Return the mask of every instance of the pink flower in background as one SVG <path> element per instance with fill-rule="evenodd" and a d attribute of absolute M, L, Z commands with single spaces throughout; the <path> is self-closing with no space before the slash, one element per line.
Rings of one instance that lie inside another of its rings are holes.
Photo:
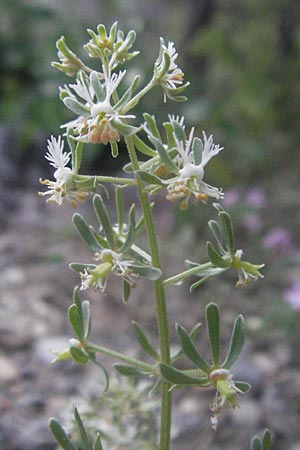
<path fill-rule="evenodd" d="M 230 207 L 235 205 L 239 202 L 240 198 L 240 194 L 238 190 L 233 189 L 228 191 L 227 191 L 225 196 L 222 202 L 225 207 Z"/>
<path fill-rule="evenodd" d="M 277 227 L 269 231 L 266 235 L 264 239 L 263 244 L 266 249 L 275 249 L 281 251 L 290 251 L 291 249 L 291 236 L 289 230 L 288 230 L 284 228 Z"/>
<path fill-rule="evenodd" d="M 257 232 L 261 230 L 262 226 L 262 219 L 256 214 L 245 214 L 243 218 L 242 217 L 242 222 L 244 226 L 248 231 L 253 232 Z"/>
<path fill-rule="evenodd" d="M 291 308 L 297 311 L 300 311 L 300 281 L 294 281 L 290 286 L 290 287 L 283 292 L 283 300 L 291 306 Z"/>
<path fill-rule="evenodd" d="M 265 196 L 263 192 L 260 188 L 252 188 L 247 192 L 245 200 L 248 205 L 253 207 L 260 208 L 265 205 Z"/>

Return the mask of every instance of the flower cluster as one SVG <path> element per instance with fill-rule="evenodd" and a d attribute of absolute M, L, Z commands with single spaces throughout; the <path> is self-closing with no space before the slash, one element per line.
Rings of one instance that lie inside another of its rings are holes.
<path fill-rule="evenodd" d="M 80 72 L 75 84 L 71 84 L 61 89 L 61 97 L 65 105 L 74 112 L 80 116 L 76 119 L 63 125 L 68 131 L 71 130 L 75 134 L 75 139 L 84 142 L 95 144 L 100 143 L 104 144 L 118 142 L 121 138 L 118 130 L 123 124 L 123 119 L 130 119 L 136 116 L 123 114 L 120 109 L 124 106 L 123 102 L 118 102 L 112 105 L 112 98 L 124 77 L 126 71 L 121 71 L 118 73 L 112 73 L 111 69 L 103 65 L 103 82 L 101 82 L 99 73 L 94 71 L 88 77 L 84 72 Z"/>

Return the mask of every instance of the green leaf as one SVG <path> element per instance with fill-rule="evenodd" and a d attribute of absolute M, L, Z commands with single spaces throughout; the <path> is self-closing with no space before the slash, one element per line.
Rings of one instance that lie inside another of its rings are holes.
<path fill-rule="evenodd" d="M 242 315 L 239 315 L 236 319 L 234 325 L 231 338 L 229 349 L 225 360 L 221 367 L 228 369 L 232 366 L 238 357 L 242 350 L 245 341 L 244 326 L 244 320 Z"/>
<path fill-rule="evenodd" d="M 211 368 L 202 357 L 197 350 L 191 338 L 185 328 L 181 326 L 178 324 L 176 324 L 176 331 L 181 343 L 182 349 L 185 354 L 195 365 L 206 373 L 210 373 Z"/>
<path fill-rule="evenodd" d="M 90 112 L 89 108 L 85 106 L 78 102 L 75 98 L 69 97 L 65 97 L 64 99 L 63 97 L 63 102 L 67 108 L 74 112 L 76 114 L 80 116 L 88 117 L 90 116 Z"/>
<path fill-rule="evenodd" d="M 81 365 L 83 365 L 87 363 L 89 359 L 88 355 L 81 350 L 75 346 L 70 346 L 69 351 L 70 349 L 70 353 L 74 361 Z"/>
<path fill-rule="evenodd" d="M 236 387 L 244 393 L 246 393 L 250 391 L 251 389 L 251 385 L 249 383 L 240 381 L 235 381 L 234 383 Z"/>
<path fill-rule="evenodd" d="M 90 306 L 90 302 L 87 300 L 86 300 L 82 302 L 82 316 L 84 332 L 84 337 L 85 341 L 89 337 L 91 329 L 91 319 Z"/>
<path fill-rule="evenodd" d="M 133 204 L 130 209 L 129 214 L 128 221 L 129 225 L 128 230 L 125 241 L 121 247 L 120 251 L 124 254 L 129 251 L 132 246 L 133 243 L 135 238 L 135 204 Z"/>
<path fill-rule="evenodd" d="M 209 303 L 206 308 L 206 320 L 209 338 L 213 359 L 215 367 L 218 367 L 220 362 L 220 327 L 219 310 L 218 306 L 214 303 Z"/>
<path fill-rule="evenodd" d="M 98 252 L 102 250 L 102 248 L 96 238 L 94 234 L 83 218 L 79 213 L 75 213 L 73 216 L 73 222 L 77 230 L 81 236 L 83 240 L 87 243 L 90 249 L 94 252 Z"/>
<path fill-rule="evenodd" d="M 49 426 L 51 431 L 54 436 L 54 437 L 61 447 L 65 450 L 76 450 L 75 446 L 72 443 L 66 433 L 62 427 L 56 420 L 57 419 L 52 418 L 50 421 Z"/>
<path fill-rule="evenodd" d="M 110 141 L 111 153 L 113 158 L 117 158 L 119 153 L 119 148 L 117 142 L 113 141 Z"/>
<path fill-rule="evenodd" d="M 153 136 L 160 140 L 161 138 L 161 136 L 156 123 L 155 117 L 147 113 L 144 113 L 143 116 Z"/>
<path fill-rule="evenodd" d="M 147 172 L 140 170 L 136 172 L 140 177 L 142 180 L 143 181 L 149 184 L 159 185 L 160 186 L 164 186 L 160 178 L 148 172 Z"/>
<path fill-rule="evenodd" d="M 160 269 L 153 267 L 148 265 L 128 264 L 128 268 L 129 266 L 133 271 L 133 272 L 150 280 L 156 280 L 160 278 L 162 274 Z"/>
<path fill-rule="evenodd" d="M 128 303 L 127 302 L 129 299 L 131 291 L 131 287 L 129 283 L 125 280 L 123 278 L 122 289 L 122 299 L 124 303 Z"/>
<path fill-rule="evenodd" d="M 226 253 L 222 243 L 222 236 L 220 227 L 217 221 L 213 220 L 210 220 L 208 223 L 209 227 L 211 230 L 214 236 L 219 248 L 219 251 L 223 254 L 225 254 Z"/>
<path fill-rule="evenodd" d="M 196 165 L 200 165 L 202 161 L 202 158 L 203 144 L 201 139 L 197 137 L 196 136 L 193 140 L 192 148 L 194 164 Z"/>
<path fill-rule="evenodd" d="M 222 273 L 226 271 L 228 269 L 222 268 L 212 268 L 210 269 L 206 269 L 201 272 L 203 273 L 198 273 L 204 277 L 200 279 L 200 280 L 194 283 L 190 286 L 190 291 L 194 290 L 196 288 L 201 285 L 207 280 Z"/>
<path fill-rule="evenodd" d="M 120 111 L 130 100 L 135 89 L 136 88 L 139 81 L 140 77 L 139 75 L 136 75 L 133 81 L 129 87 L 124 93 L 119 101 L 114 106 L 115 111 Z"/>
<path fill-rule="evenodd" d="M 262 450 L 262 448 L 260 440 L 259 441 L 258 437 L 254 437 L 252 440 L 251 445 L 251 450 Z"/>
<path fill-rule="evenodd" d="M 211 243 L 211 242 L 208 241 L 206 247 L 208 256 L 213 265 L 217 267 L 224 268 L 228 268 L 230 267 L 230 263 L 229 261 L 225 261 L 216 251 Z"/>
<path fill-rule="evenodd" d="M 174 129 L 171 123 L 170 122 L 166 122 L 164 123 L 163 124 L 163 128 L 164 126 L 167 136 L 168 148 L 171 148 L 176 147 L 176 144 L 174 136 Z"/>
<path fill-rule="evenodd" d="M 95 212 L 99 222 L 102 226 L 105 235 L 109 245 L 111 249 L 114 249 L 115 247 L 114 235 L 112 226 L 109 215 L 102 198 L 99 194 L 96 194 L 93 199 L 93 203 Z"/>
<path fill-rule="evenodd" d="M 104 91 L 102 83 L 101 83 L 97 72 L 95 71 L 93 71 L 90 75 L 90 81 L 96 95 L 99 102 L 103 102 L 105 99 L 105 91 Z"/>
<path fill-rule="evenodd" d="M 184 374 L 183 372 L 161 362 L 160 367 L 161 373 L 164 378 L 170 383 L 175 384 L 173 385 L 188 386 L 206 386 L 208 382 L 208 378 L 206 377 L 197 378 L 199 377 L 192 377 Z"/>
<path fill-rule="evenodd" d="M 158 361 L 160 360 L 160 356 L 152 346 L 149 341 L 147 337 L 139 325 L 134 321 L 133 320 L 132 324 L 139 343 L 143 350 L 154 359 Z"/>
<path fill-rule="evenodd" d="M 230 215 L 225 211 L 218 212 L 223 224 L 225 240 L 228 250 L 232 256 L 233 254 L 234 256 L 234 236 L 232 223 Z"/>
<path fill-rule="evenodd" d="M 91 264 L 75 263 L 70 263 L 69 266 L 70 269 L 78 273 L 83 273 L 85 269 L 90 269 L 92 270 L 96 268 L 97 267 L 95 264 Z"/>
<path fill-rule="evenodd" d="M 269 430 L 267 429 L 265 429 L 263 438 L 262 443 L 262 450 L 269 450 L 271 446 L 271 434 Z"/>
<path fill-rule="evenodd" d="M 153 136 L 149 136 L 149 138 L 155 147 L 159 155 L 162 162 L 172 173 L 176 173 L 178 172 L 178 168 L 177 167 L 173 162 L 169 155 L 167 150 L 160 140 Z"/>
<path fill-rule="evenodd" d="M 97 433 L 96 437 L 93 443 L 93 450 L 103 450 L 103 447 L 101 441 L 101 437 L 100 433 Z"/>
<path fill-rule="evenodd" d="M 135 367 L 119 364 L 114 364 L 114 368 L 121 374 L 125 376 L 134 376 L 141 375 L 141 372 L 137 369 Z"/>
<path fill-rule="evenodd" d="M 143 154 L 147 156 L 154 157 L 157 155 L 156 151 L 155 151 L 141 140 L 136 133 L 133 137 L 134 143 L 138 151 Z"/>
<path fill-rule="evenodd" d="M 83 423 L 76 407 L 74 407 L 74 415 L 76 423 L 78 427 L 83 445 L 85 450 L 93 450 L 92 446 L 88 438 L 88 436 L 84 427 Z"/>
<path fill-rule="evenodd" d="M 120 132 L 122 135 L 126 136 L 130 136 L 140 131 L 140 128 L 128 125 L 124 123 L 119 120 L 115 119 L 111 120 L 111 123 L 116 130 Z"/>
<path fill-rule="evenodd" d="M 186 135 L 183 127 L 177 120 L 173 120 L 175 121 L 172 121 L 172 126 L 173 124 L 174 131 L 176 138 L 184 144 L 185 144 L 186 140 Z"/>
<path fill-rule="evenodd" d="M 119 234 L 122 234 L 123 232 L 124 218 L 124 206 L 122 190 L 120 188 L 116 188 L 115 191 L 115 195 L 117 210 L 118 220 L 118 224 Z"/>
<path fill-rule="evenodd" d="M 84 337 L 84 329 L 82 317 L 78 311 L 77 304 L 73 304 L 69 307 L 68 311 L 68 315 L 69 321 L 77 338 L 80 340 L 78 341 L 83 341 Z"/>

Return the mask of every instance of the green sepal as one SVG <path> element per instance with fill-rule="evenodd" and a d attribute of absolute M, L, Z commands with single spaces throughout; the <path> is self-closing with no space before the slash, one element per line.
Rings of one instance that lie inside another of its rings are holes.
<path fill-rule="evenodd" d="M 193 377 L 186 375 L 181 371 L 163 363 L 162 363 L 158 366 L 160 366 L 160 370 L 162 375 L 168 382 L 174 384 L 172 385 L 187 386 L 204 386 L 206 387 L 208 383 L 208 378 L 206 377 L 197 378 L 199 377 Z"/>
<path fill-rule="evenodd" d="M 84 352 L 75 346 L 70 346 L 70 353 L 72 357 L 73 360 L 79 364 L 82 365 L 86 364 L 89 360 L 89 356 Z"/>
<path fill-rule="evenodd" d="M 99 194 L 96 194 L 93 199 L 93 203 L 95 212 L 98 220 L 100 224 L 101 224 L 105 235 L 110 248 L 113 249 L 115 248 L 115 244 L 113 228 L 110 219 L 109 215 L 102 198 Z"/>
<path fill-rule="evenodd" d="M 78 310 L 77 304 L 73 304 L 69 307 L 68 311 L 68 315 L 69 321 L 77 338 L 80 340 L 78 341 L 83 341 L 84 337 L 84 327 L 83 323 L 82 316 Z"/>
<path fill-rule="evenodd" d="M 162 274 L 160 269 L 147 265 L 132 264 L 128 264 L 128 267 L 130 267 L 134 273 L 135 273 L 150 280 L 156 280 L 160 278 Z"/>
<path fill-rule="evenodd" d="M 155 185 L 164 186 L 164 185 L 160 178 L 150 173 L 145 171 L 140 170 L 136 172 L 144 182 L 150 184 Z"/>
<path fill-rule="evenodd" d="M 214 303 L 209 303 L 206 308 L 206 321 L 209 338 L 210 345 L 212 353 L 214 365 L 215 367 L 219 367 L 220 359 L 220 323 L 219 310 L 218 306 Z"/>
<path fill-rule="evenodd" d="M 211 242 L 208 241 L 206 245 L 207 253 L 208 256 L 213 265 L 217 267 L 224 268 L 229 268 L 231 264 L 229 261 L 225 261 L 216 251 L 211 243 Z"/>
<path fill-rule="evenodd" d="M 93 443 L 93 450 L 103 450 L 103 447 L 101 441 L 101 437 L 100 433 L 97 433 L 97 434 Z"/>
<path fill-rule="evenodd" d="M 97 240 L 93 232 L 83 218 L 79 213 L 75 213 L 73 216 L 73 223 L 84 241 L 88 244 L 89 248 L 94 252 L 101 252 L 102 248 L 100 244 Z"/>
<path fill-rule="evenodd" d="M 135 238 L 135 204 L 133 204 L 130 209 L 129 214 L 128 221 L 129 225 L 127 234 L 125 240 L 125 241 L 121 247 L 120 252 L 124 254 L 129 251 L 132 246 L 133 243 Z"/>
<path fill-rule="evenodd" d="M 83 105 L 74 98 L 70 97 L 64 97 L 62 100 L 66 107 L 79 116 L 88 117 L 90 116 L 90 112 L 89 108 Z"/>
<path fill-rule="evenodd" d="M 234 236 L 232 223 L 230 215 L 225 211 L 220 211 L 219 214 L 223 224 L 224 233 L 225 241 L 229 252 L 233 257 L 234 253 Z"/>
<path fill-rule="evenodd" d="M 152 357 L 154 359 L 158 361 L 160 360 L 160 356 L 152 346 L 149 341 L 147 337 L 139 325 L 134 321 L 132 323 L 137 338 L 140 345 L 146 353 Z"/>
<path fill-rule="evenodd" d="M 144 113 L 143 116 L 150 130 L 152 135 L 158 139 L 161 140 L 161 136 L 158 128 L 156 122 L 155 117 L 147 113 Z"/>
<path fill-rule="evenodd" d="M 176 331 L 181 343 L 182 349 L 184 353 L 195 365 L 206 373 L 209 374 L 211 370 L 210 366 L 202 357 L 197 350 L 190 336 L 184 327 L 176 323 Z"/>
<path fill-rule="evenodd" d="M 76 407 L 74 407 L 74 417 L 80 434 L 81 440 L 85 450 L 93 450 L 92 446 L 90 442 L 86 431 L 81 418 Z"/>
<path fill-rule="evenodd" d="M 59 444 L 61 446 L 63 450 L 76 450 L 76 448 L 72 443 L 71 441 L 62 427 L 57 421 L 56 419 L 52 418 L 51 420 L 50 418 L 49 426 L 52 433 L 54 437 Z"/>
<path fill-rule="evenodd" d="M 122 299 L 124 303 L 127 303 L 129 299 L 131 292 L 131 286 L 127 281 L 123 279 L 122 282 Z"/>
<path fill-rule="evenodd" d="M 242 350 L 245 341 L 244 324 L 244 320 L 242 315 L 239 315 L 236 319 L 234 323 L 229 349 L 225 360 L 223 364 L 222 363 L 222 368 L 229 369 L 234 363 L 238 357 Z"/>
<path fill-rule="evenodd" d="M 143 154 L 150 157 L 155 157 L 157 154 L 155 150 L 154 150 L 150 147 L 141 139 L 135 134 L 133 137 L 134 143 L 138 151 Z"/>

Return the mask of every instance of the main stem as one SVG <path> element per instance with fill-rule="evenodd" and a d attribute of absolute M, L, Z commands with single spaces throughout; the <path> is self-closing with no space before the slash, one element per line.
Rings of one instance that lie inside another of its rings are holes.
<path fill-rule="evenodd" d="M 156 305 L 160 345 L 160 352 L 161 362 L 170 365 L 170 346 L 166 303 L 165 292 L 162 276 L 158 280 L 154 281 L 154 290 Z M 160 257 L 158 247 L 150 203 L 147 195 L 144 191 L 142 182 L 138 176 L 136 176 L 137 186 L 140 202 L 143 210 L 149 245 L 152 262 L 153 267 L 161 269 Z M 161 411 L 160 444 L 160 450 L 170 450 L 170 445 L 171 418 L 172 402 L 172 396 L 169 390 L 170 386 L 168 382 L 162 379 L 161 396 Z M 127 137 L 126 142 L 133 169 L 135 171 L 139 170 L 139 165 L 132 137 Z"/>

